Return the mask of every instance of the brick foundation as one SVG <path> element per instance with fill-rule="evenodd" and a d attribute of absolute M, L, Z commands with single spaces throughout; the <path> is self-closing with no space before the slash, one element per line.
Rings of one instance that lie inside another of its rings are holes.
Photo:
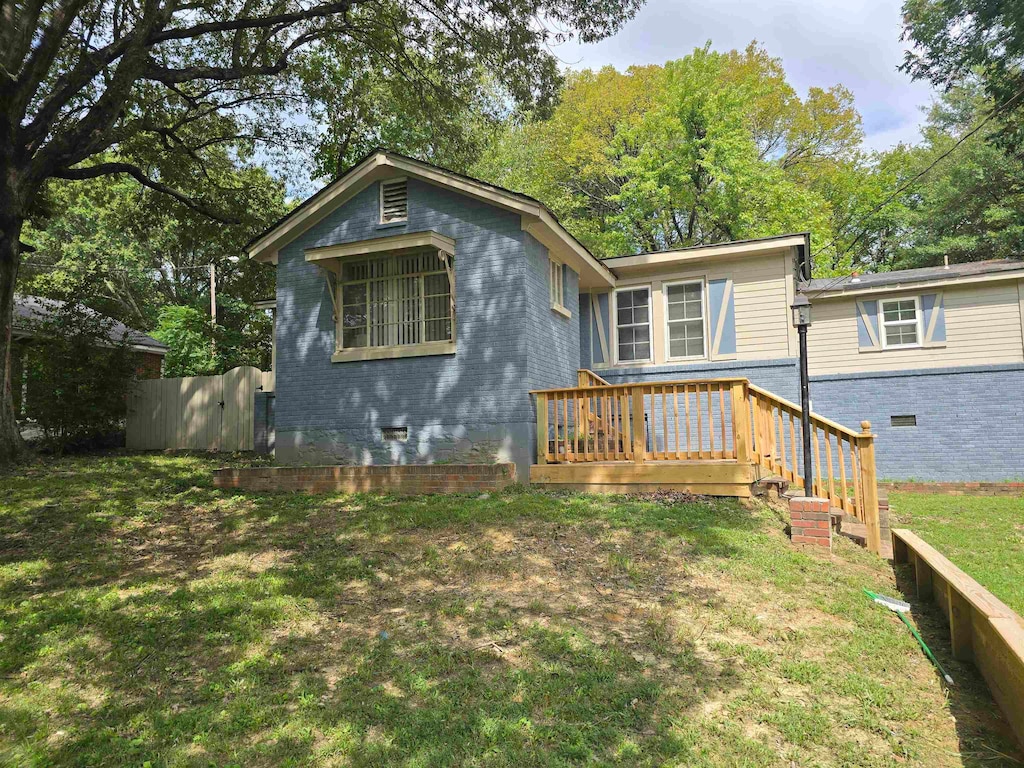
<path fill-rule="evenodd" d="M 831 544 L 832 530 L 830 516 L 830 502 L 826 499 L 811 497 L 795 497 L 790 499 L 791 537 L 793 542 L 799 544 L 807 544 L 824 547 L 831 550 Z"/>
<path fill-rule="evenodd" d="M 1024 496 L 1024 482 L 911 482 L 896 481 L 885 483 L 879 483 L 879 487 L 894 492 L 903 492 L 933 494 L 980 496 Z"/>
<path fill-rule="evenodd" d="M 405 494 L 461 493 L 499 491 L 516 481 L 515 464 L 503 463 L 499 464 L 459 465 L 393 465 L 227 468 L 214 470 L 214 487 L 262 491 L 303 491 L 317 493 L 387 492 Z"/>

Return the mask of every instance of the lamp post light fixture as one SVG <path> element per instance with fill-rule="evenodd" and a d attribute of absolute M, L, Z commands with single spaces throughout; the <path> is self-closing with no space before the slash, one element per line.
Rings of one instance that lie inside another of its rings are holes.
<path fill-rule="evenodd" d="M 802 443 L 804 479 L 804 495 L 808 497 L 813 495 L 813 482 L 810 447 L 811 441 L 810 405 L 808 365 L 807 332 L 812 322 L 811 303 L 804 293 L 798 293 L 791 307 L 793 326 L 797 329 L 799 340 L 800 378 L 802 418 Z"/>

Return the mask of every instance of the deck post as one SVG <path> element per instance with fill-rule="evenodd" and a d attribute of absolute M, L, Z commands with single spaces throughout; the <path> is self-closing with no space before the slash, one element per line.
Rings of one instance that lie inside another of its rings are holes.
<path fill-rule="evenodd" d="M 645 403 L 643 386 L 635 386 L 631 387 L 632 405 L 631 436 L 633 451 L 633 459 L 636 464 L 644 464 L 646 451 L 645 428 Z"/>
<path fill-rule="evenodd" d="M 748 394 L 745 381 L 736 381 L 731 384 L 731 399 L 734 451 L 737 462 L 745 463 L 751 461 L 751 447 L 752 441 Z"/>
<path fill-rule="evenodd" d="M 875 436 L 871 432 L 871 421 L 861 421 L 862 432 L 857 439 L 862 490 L 863 520 L 867 530 L 867 546 L 870 551 L 878 555 L 881 549 L 879 509 L 874 440 Z"/>
<path fill-rule="evenodd" d="M 536 427 L 537 431 L 536 440 L 537 451 L 536 464 L 547 464 L 548 436 L 548 406 L 547 395 L 539 392 L 536 396 Z"/>

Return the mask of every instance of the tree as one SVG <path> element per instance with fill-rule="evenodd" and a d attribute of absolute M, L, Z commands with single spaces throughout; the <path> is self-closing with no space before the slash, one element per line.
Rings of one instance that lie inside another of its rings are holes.
<path fill-rule="evenodd" d="M 114 330 L 114 321 L 97 313 L 72 298 L 67 301 L 51 304 L 47 316 L 35 322 L 35 339 L 27 346 L 25 371 L 27 382 L 26 411 L 42 432 L 44 445 L 59 454 L 70 448 L 89 444 L 119 430 L 126 413 L 127 400 L 137 361 L 128 336 L 116 337 Z"/>
<path fill-rule="evenodd" d="M 925 79 L 945 90 L 960 85 L 973 78 L 979 78 L 986 94 L 995 107 L 1004 110 L 998 139 L 1018 151 L 1024 143 L 1024 13 L 1019 2 L 1000 0 L 904 0 L 904 37 L 914 43 L 914 48 L 906 52 L 903 69 L 917 79 Z"/>
<path fill-rule="evenodd" d="M 1004 129 L 998 118 L 985 124 L 979 133 L 956 146 L 959 141 L 991 112 L 991 104 L 978 80 L 969 80 L 941 95 L 930 109 L 920 145 L 894 148 L 879 160 L 879 173 L 892 173 L 896 178 L 909 179 L 928 172 L 878 214 L 869 229 L 883 227 L 890 233 L 888 249 L 875 255 L 872 265 L 883 270 L 941 265 L 947 257 L 952 263 L 1017 256 L 1024 250 L 1024 160 L 994 140 Z"/>
<path fill-rule="evenodd" d="M 500 184 L 528 192 L 548 204 L 572 232 L 595 253 L 603 257 L 812 229 L 818 235 L 834 229 L 830 195 L 842 190 L 835 177 L 864 171 L 860 119 L 845 88 L 813 89 L 801 100 L 787 83 L 780 62 L 753 43 L 743 52 L 715 53 L 708 46 L 665 66 L 630 67 L 624 74 L 608 67 L 596 72 L 585 70 L 569 77 L 561 99 L 550 118 L 529 120 L 512 126 L 483 157 L 475 172 Z M 842 266 L 825 260 L 824 265 L 833 270 Z"/>
<path fill-rule="evenodd" d="M 498 4 L 468 0 L 331 0 L 310 4 L 261 0 L 197 1 L 151 0 L 141 5 L 99 0 L 0 0 L 0 251 L 0 378 L 5 382 L 0 410 L 0 462 L 13 457 L 20 445 L 9 388 L 9 351 L 14 289 L 23 250 L 22 236 L 26 221 L 37 214 L 50 179 L 82 180 L 122 174 L 211 218 L 225 218 L 206 194 L 184 193 L 155 169 L 154 154 L 173 154 L 198 174 L 214 161 L 218 146 L 294 147 L 295 125 L 286 115 L 301 105 L 301 88 L 292 66 L 336 43 L 371 51 L 386 69 L 381 74 L 413 83 L 426 100 L 447 92 L 463 71 L 489 71 L 518 102 L 544 104 L 558 85 L 556 61 L 545 46 L 553 38 L 545 23 L 575 32 L 582 41 L 594 41 L 612 32 L 635 12 L 641 0 L 519 0 Z"/>

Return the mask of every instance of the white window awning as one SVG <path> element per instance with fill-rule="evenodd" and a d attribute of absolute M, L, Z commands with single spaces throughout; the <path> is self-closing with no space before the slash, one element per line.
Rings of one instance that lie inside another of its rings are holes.
<path fill-rule="evenodd" d="M 341 244 L 306 249 L 304 253 L 306 261 L 323 263 L 348 258 L 369 256 L 415 250 L 432 249 L 451 255 L 455 254 L 455 240 L 434 231 L 427 231 L 400 234 Z"/>

